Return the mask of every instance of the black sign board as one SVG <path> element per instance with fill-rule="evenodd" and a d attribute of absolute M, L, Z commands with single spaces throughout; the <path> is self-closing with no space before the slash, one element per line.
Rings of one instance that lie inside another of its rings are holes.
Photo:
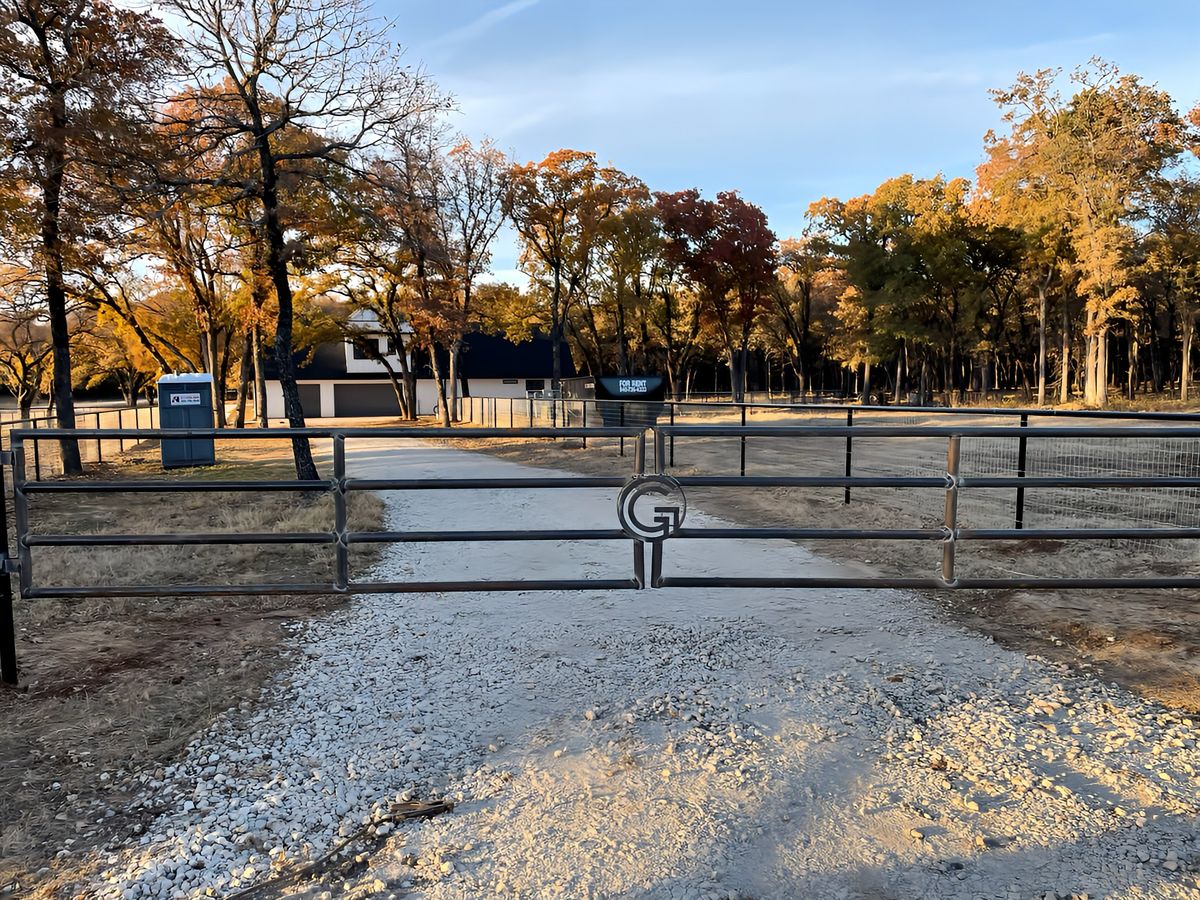
<path fill-rule="evenodd" d="M 613 399 L 636 400 L 653 400 L 660 401 L 666 398 L 666 380 L 661 376 L 630 375 L 626 376 L 602 377 L 595 379 L 595 398 L 599 400 Z"/>
<path fill-rule="evenodd" d="M 595 379 L 594 395 L 605 426 L 650 426 L 655 424 L 662 410 L 667 388 L 666 380 L 661 376 L 631 375 L 625 376 L 599 377 Z"/>

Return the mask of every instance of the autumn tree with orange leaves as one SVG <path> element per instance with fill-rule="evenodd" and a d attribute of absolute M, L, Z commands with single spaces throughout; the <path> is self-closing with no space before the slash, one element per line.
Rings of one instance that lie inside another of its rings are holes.
<path fill-rule="evenodd" d="M 11 249 L 39 274 L 53 350 L 53 390 L 58 427 L 75 428 L 68 304 L 69 284 L 83 241 L 120 226 L 128 160 L 140 157 L 156 93 L 176 63 L 178 42 L 154 16 L 97 0 L 0 0 L 0 74 L 6 101 L 0 104 L 0 142 L 4 155 L 0 188 L 3 232 Z M 60 441 L 64 470 L 69 475 L 83 472 L 78 443 L 67 439 Z"/>

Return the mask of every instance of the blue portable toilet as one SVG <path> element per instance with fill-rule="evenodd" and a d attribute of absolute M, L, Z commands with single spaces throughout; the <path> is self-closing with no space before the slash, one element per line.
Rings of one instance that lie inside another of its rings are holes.
<path fill-rule="evenodd" d="M 160 429 L 180 428 L 209 429 L 214 428 L 213 377 L 205 373 L 166 374 L 157 381 Z M 214 438 L 164 439 L 160 441 L 163 469 L 215 464 Z"/>

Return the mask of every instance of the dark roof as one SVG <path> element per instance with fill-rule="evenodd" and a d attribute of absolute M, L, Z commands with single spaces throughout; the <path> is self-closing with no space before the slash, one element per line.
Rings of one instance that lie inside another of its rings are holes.
<path fill-rule="evenodd" d="M 551 378 L 553 373 L 553 346 L 550 339 L 539 335 L 528 341 L 514 343 L 503 336 L 472 332 L 464 335 L 464 343 L 460 353 L 460 369 L 465 378 L 497 379 L 510 378 Z M 574 377 L 576 371 L 568 344 L 564 340 L 560 345 L 561 377 Z M 420 377 L 432 377 L 426 360 L 419 370 Z M 448 366 L 448 354 L 442 351 L 441 359 L 444 375 Z"/>
<path fill-rule="evenodd" d="M 552 378 L 552 344 L 548 337 L 539 335 L 528 341 L 515 343 L 502 336 L 473 332 L 465 334 L 460 356 L 461 377 L 468 379 L 541 378 Z M 386 373 L 347 373 L 344 343 L 319 344 L 308 361 L 305 354 L 296 354 L 297 378 L 302 381 L 325 380 L 378 380 L 386 378 Z M 414 369 L 418 378 L 429 378 L 433 376 L 427 353 L 418 349 L 413 352 Z M 574 377 L 576 370 L 568 345 L 564 340 L 561 345 L 561 377 Z M 271 354 L 266 354 L 266 379 L 278 379 L 278 372 Z M 442 348 L 439 355 L 443 376 L 448 375 L 448 353 Z"/>

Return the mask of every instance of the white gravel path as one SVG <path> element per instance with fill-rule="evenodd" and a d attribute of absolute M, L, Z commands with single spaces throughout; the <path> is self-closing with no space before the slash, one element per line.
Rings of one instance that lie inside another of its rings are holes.
<path fill-rule="evenodd" d="M 140 776 L 146 801 L 168 811 L 112 855 L 92 895 L 125 897 L 222 896 L 320 852 L 397 797 L 454 798 L 453 813 L 396 828 L 354 881 L 312 886 L 305 895 L 478 897 L 507 892 L 529 897 L 1200 897 L 1198 831 L 1200 760 L 1195 723 L 1102 683 L 1008 651 L 944 620 L 924 601 L 892 591 L 694 590 L 365 597 L 296 633 L 302 655 L 259 706 L 229 712 L 160 778 Z M 631 552 L 622 542 L 585 545 L 524 544 L 396 546 L 376 574 L 400 578 L 627 576 Z M 392 527 L 614 527 L 613 491 L 387 494 Z M 768 573 L 835 566 L 787 543 L 676 541 L 669 545 L 668 566 L 678 572 Z M 386 471 L 402 477 L 529 474 L 516 464 L 462 451 L 414 447 L 351 457 L 361 473 Z"/>

